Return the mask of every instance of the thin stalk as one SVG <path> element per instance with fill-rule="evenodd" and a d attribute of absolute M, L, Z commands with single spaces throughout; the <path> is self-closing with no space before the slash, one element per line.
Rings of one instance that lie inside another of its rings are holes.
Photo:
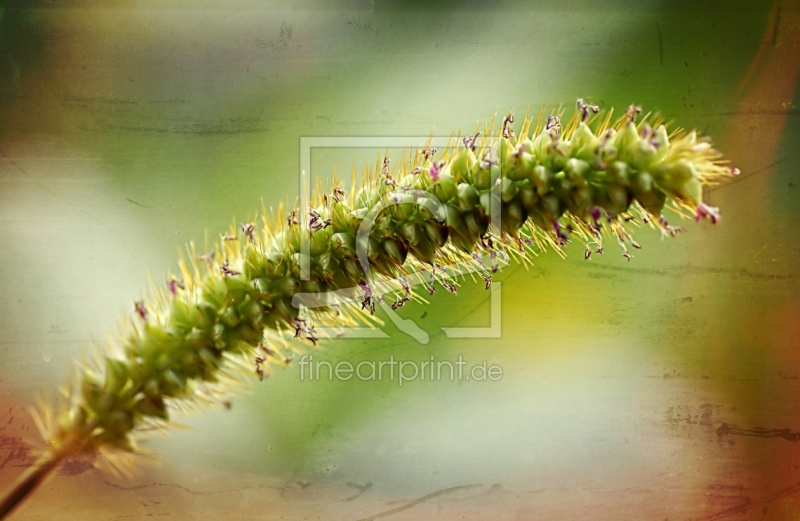
<path fill-rule="evenodd" d="M 43 483 L 59 465 L 66 455 L 63 451 L 55 454 L 51 453 L 45 454 L 18 479 L 18 484 L 6 496 L 0 504 L 0 520 L 6 518 L 14 509 Z"/>

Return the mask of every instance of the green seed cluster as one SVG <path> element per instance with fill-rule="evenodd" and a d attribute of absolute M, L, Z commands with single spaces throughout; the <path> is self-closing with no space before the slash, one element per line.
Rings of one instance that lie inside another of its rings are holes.
<path fill-rule="evenodd" d="M 130 451 L 135 449 L 133 434 L 149 426 L 167 425 L 171 408 L 212 392 L 232 363 L 245 355 L 255 359 L 255 372 L 263 378 L 269 365 L 290 363 L 293 342 L 316 344 L 314 324 L 340 325 L 374 309 L 376 279 L 365 272 L 358 251 L 366 252 L 370 270 L 382 278 L 407 277 L 422 266 L 442 266 L 453 260 L 472 259 L 486 271 L 487 288 L 494 267 L 483 263 L 479 254 L 524 256 L 533 246 L 558 248 L 574 238 L 584 243 L 588 255 L 602 252 L 602 237 L 615 237 L 630 260 L 625 243 L 636 246 L 625 226 L 635 217 L 666 233 L 675 233 L 662 214 L 667 205 L 696 216 L 718 218 L 716 210 L 703 204 L 702 187 L 735 173 L 721 164 L 718 153 L 693 133 L 669 135 L 666 126 L 637 122 L 634 108 L 611 126 L 611 116 L 588 118 L 596 108 L 579 102 L 577 114 L 562 126 L 560 115 L 525 121 L 515 136 L 510 114 L 497 135 L 466 137 L 440 155 L 427 146 L 392 170 L 388 160 L 349 198 L 339 186 L 318 197 L 315 206 L 264 220 L 264 227 L 244 223 L 223 238 L 214 251 L 200 256 L 193 251 L 165 288 L 156 289 L 149 301 L 136 302 L 135 312 L 113 355 L 106 355 L 97 367 L 83 367 L 66 404 L 48 429 L 54 453 L 78 453 L 109 447 Z M 355 307 L 348 312 L 326 307 L 303 313 L 292 302 L 299 293 L 321 294 L 354 287 Z M 371 210 L 379 203 L 387 203 L 365 235 L 358 232 Z M 413 296 L 408 284 L 400 283 L 396 308 Z M 490 228 L 493 205 L 500 205 L 501 230 Z M 304 247 L 308 253 L 308 277 L 301 277 Z M 453 280 L 442 275 L 441 284 L 455 293 Z"/>

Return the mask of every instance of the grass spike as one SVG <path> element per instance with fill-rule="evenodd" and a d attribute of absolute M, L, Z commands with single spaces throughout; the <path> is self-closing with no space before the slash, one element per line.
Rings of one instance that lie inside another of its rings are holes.
<path fill-rule="evenodd" d="M 427 302 L 425 291 L 434 282 L 454 292 L 468 278 L 489 285 L 500 260 L 531 264 L 531 257 L 550 249 L 565 258 L 564 245 L 575 239 L 584 246 L 588 260 L 593 252 L 602 253 L 603 237 L 616 239 L 628 261 L 633 258 L 626 246 L 640 248 L 629 231 L 643 223 L 671 237 L 684 229 L 672 227 L 664 216 L 666 209 L 688 218 L 719 220 L 719 211 L 703 202 L 703 187 L 719 184 L 739 172 L 727 166 L 708 139 L 680 129 L 669 131 L 661 118 L 632 105 L 614 121 L 612 110 L 600 115 L 596 106 L 579 99 L 575 113 L 565 122 L 565 107 L 522 119 L 515 128 L 511 113 L 495 128 L 496 116 L 467 137 L 455 132 L 445 150 L 433 153 L 430 136 L 420 148 L 407 149 L 396 162 L 390 160 L 388 148 L 359 178 L 353 164 L 350 189 L 342 193 L 339 175 L 325 186 L 318 181 L 308 209 L 296 199 L 267 212 L 262 199 L 260 216 L 230 226 L 211 247 L 207 236 L 202 253 L 190 242 L 180 257 L 177 273 L 160 282 L 151 277 L 149 294 L 136 302 L 116 337 L 107 341 L 105 351 L 85 361 L 65 388 L 66 400 L 39 406 L 32 416 L 48 442 L 47 450 L 0 505 L 0 519 L 7 515 L 66 458 L 83 454 L 103 455 L 112 469 L 126 474 L 133 470 L 124 453 L 137 453 L 142 433 L 171 429 L 173 411 L 199 409 L 213 403 L 229 406 L 225 393 L 239 371 L 265 378 L 272 366 L 288 366 L 296 353 L 317 347 L 313 327 L 381 326 L 384 322 L 373 313 L 377 299 Z M 292 298 L 301 294 L 329 294 L 348 289 L 352 298 L 338 309 L 294 307 Z M 358 233 L 368 212 L 379 202 L 394 202 L 379 213 L 364 237 Z M 299 260 L 303 241 L 309 243 L 311 280 L 301 280 Z M 489 228 L 491 204 L 501 204 L 502 230 Z M 479 269 L 477 273 L 450 264 L 461 261 Z M 490 186 L 493 168 L 501 174 L 497 186 Z M 398 275 L 413 283 L 407 295 Z M 365 272 L 359 252 L 369 265 L 370 275 Z M 490 267 L 480 258 L 486 254 L 492 258 Z"/>

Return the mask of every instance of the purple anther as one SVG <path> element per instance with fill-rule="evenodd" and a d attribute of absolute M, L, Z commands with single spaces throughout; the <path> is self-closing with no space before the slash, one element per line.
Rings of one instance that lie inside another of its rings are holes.
<path fill-rule="evenodd" d="M 361 301 L 362 305 L 361 309 L 369 311 L 371 315 L 374 315 L 375 305 L 373 298 L 373 293 L 368 283 L 364 280 L 360 279 L 358 284 L 363 293 L 362 299 Z"/>
<path fill-rule="evenodd" d="M 241 228 L 246 237 L 251 241 L 255 240 L 254 239 L 254 231 L 255 227 L 254 223 L 249 223 L 245 224 L 241 224 Z"/>
<path fill-rule="evenodd" d="M 598 105 L 586 103 L 582 98 L 578 98 L 576 103 L 578 111 L 581 112 L 581 121 L 585 122 L 588 120 L 590 112 L 597 114 L 599 111 L 599 107 Z"/>
<path fill-rule="evenodd" d="M 714 225 L 719 221 L 721 217 L 718 208 L 716 207 L 709 206 L 701 202 L 697 207 L 695 221 L 699 222 L 702 218 L 709 217 Z"/>
<path fill-rule="evenodd" d="M 518 248 L 520 252 L 524 252 L 524 246 L 532 246 L 533 242 L 531 238 L 521 236 L 517 238 L 518 246 Z"/>
<path fill-rule="evenodd" d="M 641 113 L 642 111 L 641 107 L 634 105 L 630 105 L 626 110 L 625 114 L 628 118 L 630 122 L 635 122 L 637 115 Z"/>
<path fill-rule="evenodd" d="M 169 282 L 168 285 L 170 291 L 173 296 L 176 296 L 178 289 L 185 289 L 185 285 L 182 280 L 172 277 Z"/>
<path fill-rule="evenodd" d="M 297 219 L 297 210 L 293 209 L 289 214 L 287 217 L 287 226 L 292 227 L 290 226 L 298 225 L 299 223 Z"/>
<path fill-rule="evenodd" d="M 487 150 L 484 154 L 481 160 L 480 167 L 485 170 L 490 170 L 494 166 L 499 164 L 498 158 L 493 150 Z"/>
<path fill-rule="evenodd" d="M 315 329 L 313 325 L 308 324 L 306 320 L 298 318 L 295 318 L 294 321 L 295 329 L 295 333 L 294 338 L 302 337 L 316 345 L 316 341 L 318 340 L 315 335 Z"/>
<path fill-rule="evenodd" d="M 471 255 L 473 260 L 485 269 L 489 269 L 488 268 L 477 253 L 472 253 Z"/>
<path fill-rule="evenodd" d="M 403 306 L 405 302 L 411 300 L 411 297 L 407 294 L 398 298 L 391 306 L 392 310 L 395 310 Z"/>
<path fill-rule="evenodd" d="M 311 210 L 309 211 L 309 215 L 311 218 L 309 224 L 309 228 L 314 228 L 320 220 L 321 219 L 321 215 L 317 212 L 315 210 Z"/>
<path fill-rule="evenodd" d="M 480 137 L 480 132 L 476 132 L 475 136 L 468 136 L 463 138 L 463 143 L 465 147 L 475 152 L 477 147 L 477 142 L 479 135 Z"/>
<path fill-rule="evenodd" d="M 492 234 L 487 232 L 485 235 L 480 238 L 482 246 L 485 248 L 489 249 L 493 249 L 494 247 L 493 235 Z"/>
<path fill-rule="evenodd" d="M 144 301 L 140 300 L 135 302 L 135 310 L 138 315 L 143 322 L 147 322 L 148 312 L 144 305 Z"/>
<path fill-rule="evenodd" d="M 556 115 L 550 115 L 547 119 L 545 130 L 556 129 L 560 131 L 561 126 L 560 117 Z"/>
<path fill-rule="evenodd" d="M 311 219 L 309 223 L 309 228 L 316 232 L 326 228 L 332 224 L 331 218 L 326 219 L 322 219 L 320 214 L 314 210 L 311 210 L 309 213 Z"/>
<path fill-rule="evenodd" d="M 224 276 L 233 276 L 241 274 L 241 272 L 234 270 L 229 267 L 229 263 L 227 260 L 220 265 L 220 270 Z"/>
<path fill-rule="evenodd" d="M 399 279 L 401 286 L 407 294 L 411 294 L 411 290 L 408 282 L 406 278 L 404 277 L 399 278 Z"/>
<path fill-rule="evenodd" d="M 383 173 L 386 177 L 390 175 L 389 170 L 389 166 L 390 160 L 388 157 L 384 157 L 383 164 Z"/>
<path fill-rule="evenodd" d="M 514 122 L 514 118 L 512 113 L 510 113 L 503 119 L 502 133 L 502 137 L 508 139 L 514 136 L 514 131 L 508 125 Z"/>
<path fill-rule="evenodd" d="M 556 236 L 558 239 L 558 245 L 565 245 L 568 241 L 568 236 L 563 233 L 560 222 L 556 219 L 553 220 L 553 225 Z"/>
<path fill-rule="evenodd" d="M 672 237 L 674 237 L 680 232 L 686 232 L 686 229 L 683 227 L 670 227 L 669 232 Z"/>
<path fill-rule="evenodd" d="M 499 269 L 499 264 L 497 261 L 497 252 L 493 250 L 490 253 L 491 265 L 491 269 L 492 273 L 496 273 Z"/>
<path fill-rule="evenodd" d="M 431 166 L 429 172 L 430 176 L 434 182 L 437 182 L 439 179 L 442 167 L 444 166 L 444 162 L 434 162 Z"/>
<path fill-rule="evenodd" d="M 419 153 L 423 156 L 423 160 L 427 161 L 428 160 L 432 158 L 437 152 L 437 148 L 428 147 L 426 147 L 419 151 Z"/>

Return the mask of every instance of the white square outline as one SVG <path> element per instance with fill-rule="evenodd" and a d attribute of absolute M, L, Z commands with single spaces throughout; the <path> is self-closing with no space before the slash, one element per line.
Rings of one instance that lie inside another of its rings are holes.
<path fill-rule="evenodd" d="M 309 180 L 311 168 L 311 149 L 318 148 L 408 148 L 412 142 L 429 143 L 433 147 L 446 147 L 452 142 L 452 138 L 439 136 L 364 137 L 353 136 L 300 136 L 300 209 L 298 217 L 299 226 L 306 227 L 306 210 L 310 208 L 311 190 Z M 490 327 L 441 327 L 447 338 L 500 338 L 502 334 L 501 319 L 501 281 L 490 285 Z M 331 338 L 392 338 L 380 328 L 359 327 L 351 328 L 317 328 L 320 333 Z M 501 207 L 497 202 L 500 197 L 500 166 L 496 164 L 491 167 L 491 184 L 494 197 L 490 197 L 490 225 L 498 236 L 501 234 Z M 310 245 L 305 235 L 301 235 L 300 268 L 301 280 L 310 280 Z M 478 271 L 471 262 L 468 266 L 468 271 Z M 426 333 L 424 339 L 416 338 L 422 343 L 427 343 L 428 338 Z"/>

